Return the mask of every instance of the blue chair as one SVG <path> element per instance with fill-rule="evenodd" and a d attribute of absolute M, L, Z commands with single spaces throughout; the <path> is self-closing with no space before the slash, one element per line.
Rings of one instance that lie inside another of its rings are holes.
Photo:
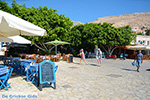
<path fill-rule="evenodd" d="M 30 60 L 32 61 L 32 59 L 27 59 Z"/>
<path fill-rule="evenodd" d="M 35 63 L 36 63 L 36 60 L 31 60 Z"/>
<path fill-rule="evenodd" d="M 18 75 L 21 74 L 21 68 L 19 63 L 18 60 L 14 60 L 13 67 L 16 71 L 16 72 Z"/>
<path fill-rule="evenodd" d="M 5 88 L 7 90 L 8 90 L 7 85 L 10 89 L 11 87 L 8 83 L 8 81 L 12 73 L 13 69 L 14 68 L 10 68 L 6 74 L 0 77 L 1 82 L 0 80 L 0 82 L 1 86 L 0 84 L 0 89 Z"/>
<path fill-rule="evenodd" d="M 24 68 L 26 73 L 26 79 L 28 83 L 29 79 L 31 80 L 32 79 L 28 76 L 30 76 L 30 72 L 27 67 L 30 63 L 28 62 L 24 64 Z"/>
<path fill-rule="evenodd" d="M 56 67 L 55 65 L 55 72 L 56 72 L 58 68 L 58 64 Z"/>
<path fill-rule="evenodd" d="M 121 60 L 123 57 L 124 61 L 126 58 L 123 54 L 122 52 L 120 55 Z"/>
<path fill-rule="evenodd" d="M 4 65 L 6 65 L 6 57 L 2 57 L 2 62 L 3 60 Z"/>
<path fill-rule="evenodd" d="M 11 57 L 7 57 L 7 66 L 13 66 L 13 58 Z"/>
<path fill-rule="evenodd" d="M 35 66 L 30 66 L 30 77 L 32 78 L 29 78 L 33 80 L 31 82 L 32 84 L 35 80 L 37 85 L 38 80 L 38 72 Z"/>

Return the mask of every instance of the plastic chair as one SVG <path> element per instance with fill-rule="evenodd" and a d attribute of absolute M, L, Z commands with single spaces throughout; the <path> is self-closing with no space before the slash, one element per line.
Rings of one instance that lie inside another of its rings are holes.
<path fill-rule="evenodd" d="M 28 62 L 24 64 L 24 68 L 26 73 L 26 79 L 28 83 L 29 79 L 31 80 L 30 76 L 29 78 L 30 72 L 27 70 L 29 69 L 28 66 L 30 63 L 28 63 Z"/>
<path fill-rule="evenodd" d="M 14 60 L 13 67 L 16 71 L 16 72 L 18 75 L 21 74 L 21 68 L 18 61 L 16 60 Z"/>
<path fill-rule="evenodd" d="M 36 63 L 36 60 L 31 60 L 35 63 Z"/>
<path fill-rule="evenodd" d="M 56 72 L 58 68 L 58 64 L 56 67 L 55 65 L 55 72 Z"/>
<path fill-rule="evenodd" d="M 2 57 L 2 62 L 3 60 L 4 65 L 6 65 L 6 57 Z"/>
<path fill-rule="evenodd" d="M 31 84 L 32 83 L 33 83 L 35 80 L 37 85 L 38 79 L 37 81 L 38 73 L 38 72 L 35 66 L 30 66 L 30 75 L 32 78 Z"/>
<path fill-rule="evenodd" d="M 13 66 L 13 58 L 11 57 L 7 57 L 7 66 Z"/>
<path fill-rule="evenodd" d="M 121 53 L 120 56 L 120 58 L 123 58 L 123 53 Z"/>
<path fill-rule="evenodd" d="M 10 89 L 11 87 L 8 83 L 8 81 L 12 73 L 13 69 L 14 68 L 10 68 L 6 74 L 0 77 L 0 81 L 1 79 L 0 84 L 1 82 L 0 89 L 2 89 L 3 87 L 7 90 L 8 90 L 7 85 Z"/>
<path fill-rule="evenodd" d="M 123 58 L 125 61 L 126 58 L 123 54 L 122 52 L 120 55 L 120 58 Z"/>

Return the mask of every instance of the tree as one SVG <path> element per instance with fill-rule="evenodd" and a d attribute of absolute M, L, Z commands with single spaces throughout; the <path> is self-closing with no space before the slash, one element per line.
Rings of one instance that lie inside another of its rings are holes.
<path fill-rule="evenodd" d="M 9 6 L 7 5 L 9 4 L 4 1 L 2 1 L 0 0 L 0 10 L 5 11 L 10 13 L 11 8 Z"/>
<path fill-rule="evenodd" d="M 102 46 L 106 52 L 106 53 L 110 53 L 112 54 L 115 49 L 119 46 L 125 46 L 130 44 L 134 37 L 133 33 L 132 35 L 132 30 L 130 26 L 129 25 L 127 26 L 122 27 L 118 28 L 113 27 L 110 23 L 109 25 L 107 25 L 106 31 L 105 35 L 103 39 L 105 42 L 102 43 Z M 103 47 L 105 46 L 107 49 L 107 50 Z M 108 23 L 103 23 L 106 24 Z"/>
<path fill-rule="evenodd" d="M 148 28 L 146 31 L 145 29 L 146 35 L 150 35 L 150 30 Z"/>
<path fill-rule="evenodd" d="M 142 35 L 143 33 L 142 32 L 138 32 L 137 35 Z"/>
<path fill-rule="evenodd" d="M 113 53 L 113 52 L 118 46 L 122 46 L 129 45 L 133 38 L 133 36 L 132 31 L 130 26 L 126 26 L 118 28 L 116 28 L 110 23 L 102 23 L 104 24 L 98 23 L 86 23 L 88 24 L 74 26 L 71 30 L 70 35 L 70 40 L 74 47 L 79 49 L 83 48 L 87 50 L 92 51 L 95 47 L 97 45 L 105 50 L 106 53 Z"/>
<path fill-rule="evenodd" d="M 30 8 L 25 6 L 25 4 L 23 5 L 17 4 L 15 0 L 13 0 L 12 5 L 11 13 L 21 18 L 38 26 L 42 28 L 46 29 L 47 33 L 47 36 L 40 36 L 42 37 L 34 36 L 26 36 L 24 37 L 32 41 L 35 45 L 37 47 L 41 50 L 43 51 L 47 51 L 49 50 L 51 46 L 46 45 L 43 43 L 57 39 L 60 40 L 64 41 L 68 41 L 68 32 L 69 32 L 71 27 L 73 24 L 69 18 L 64 16 L 63 14 L 59 15 L 55 12 L 58 10 L 53 10 L 51 7 L 49 10 L 47 6 L 36 8 L 34 7 Z"/>

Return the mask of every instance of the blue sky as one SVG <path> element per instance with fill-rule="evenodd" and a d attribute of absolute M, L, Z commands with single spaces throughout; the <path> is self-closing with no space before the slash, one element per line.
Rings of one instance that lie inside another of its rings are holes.
<path fill-rule="evenodd" d="M 26 7 L 31 7 L 33 6 L 37 8 L 38 7 L 41 5 L 43 8 L 43 6 L 47 6 L 49 9 L 50 7 L 53 9 L 58 9 L 57 13 L 60 14 L 64 14 L 65 16 L 70 18 L 71 20 L 78 21 L 85 23 L 94 21 L 95 20 L 100 17 L 111 16 L 113 16 L 125 14 L 130 14 L 138 12 L 150 12 L 150 0 L 16 0 L 17 4 L 26 4 Z M 9 7 L 11 5 L 11 1 L 13 0 L 3 0 L 8 3 Z"/>

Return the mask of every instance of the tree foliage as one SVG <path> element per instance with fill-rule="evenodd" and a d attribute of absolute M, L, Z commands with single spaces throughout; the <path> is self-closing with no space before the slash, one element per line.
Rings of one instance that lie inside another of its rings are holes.
<path fill-rule="evenodd" d="M 83 48 L 87 50 L 92 51 L 95 47 L 97 44 L 99 47 L 103 47 L 104 50 L 108 53 L 113 53 L 114 50 L 119 46 L 125 46 L 130 44 L 133 38 L 133 34 L 132 33 L 131 28 L 130 26 L 126 26 L 118 28 L 116 28 L 110 23 L 102 23 L 104 24 L 98 23 L 86 23 L 88 24 L 74 26 L 71 30 L 70 35 L 69 34 L 70 38 L 69 39 L 73 46 L 79 49 L 79 48 Z"/>
<path fill-rule="evenodd" d="M 9 12 L 14 15 L 21 18 L 38 26 L 45 29 L 47 31 L 47 35 L 45 36 L 24 36 L 28 39 L 32 41 L 32 43 L 33 43 L 42 50 L 44 51 L 49 50 L 50 46 L 45 45 L 44 43 L 50 41 L 57 39 L 60 40 L 64 41 L 68 41 L 68 32 L 69 32 L 71 27 L 73 24 L 69 18 L 64 16 L 63 14 L 59 15 L 57 12 L 57 10 L 53 10 L 51 7 L 49 10 L 47 6 L 41 7 L 40 5 L 39 8 L 31 7 L 33 8 L 26 7 L 25 4 L 21 5 L 22 4 L 17 4 L 15 0 L 13 0 L 11 6 L 12 4 L 12 8 L 9 8 L 11 7 L 7 6 L 7 3 L 3 2 L 0 2 L 1 5 L 5 4 L 6 6 L 6 7 L 4 6 L 3 9 L 1 9 L 7 12 L 9 11 L 7 10 L 8 9 L 10 9 L 10 11 Z M 7 8 L 6 10 L 4 8 Z"/>
<path fill-rule="evenodd" d="M 144 32 L 146 32 L 146 35 L 150 35 L 150 30 L 148 29 Z"/>
<path fill-rule="evenodd" d="M 8 5 L 9 4 L 4 1 L 2 1 L 0 0 L 0 10 L 2 10 L 10 13 L 11 9 Z"/>

